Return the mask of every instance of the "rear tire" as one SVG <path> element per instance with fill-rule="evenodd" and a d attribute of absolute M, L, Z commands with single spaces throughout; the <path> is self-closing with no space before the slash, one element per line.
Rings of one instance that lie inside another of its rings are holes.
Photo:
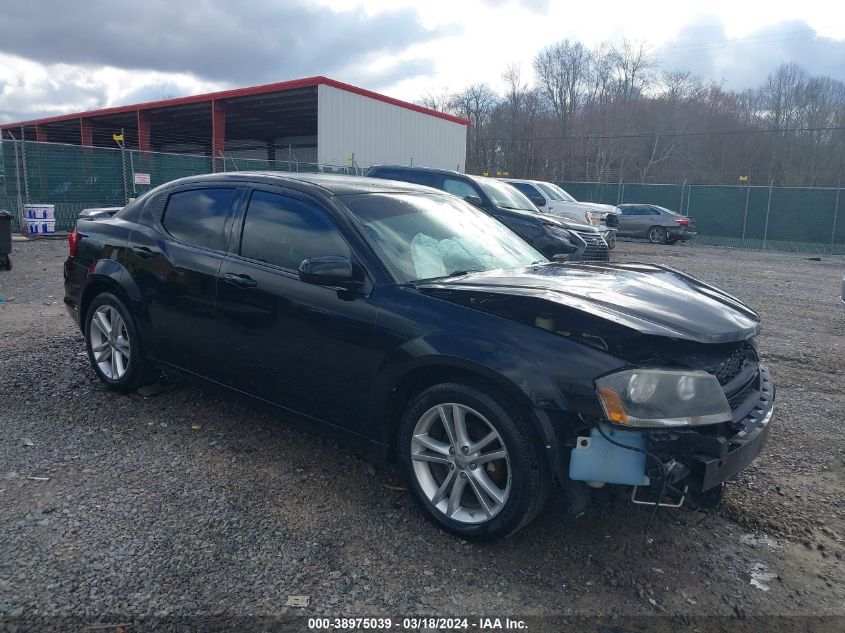
<path fill-rule="evenodd" d="M 497 390 L 483 383 L 476 385 L 446 383 L 430 387 L 412 399 L 400 424 L 398 442 L 399 462 L 413 495 L 431 520 L 446 530 L 467 539 L 493 539 L 511 535 L 529 523 L 543 509 L 551 484 L 551 475 L 537 431 L 527 414 Z"/>
<path fill-rule="evenodd" d="M 10 271 L 12 270 L 12 262 L 9 254 L 3 256 L 3 260 L 2 265 L 5 270 Z"/>
<path fill-rule="evenodd" d="M 647 237 L 650 243 L 658 244 L 662 244 L 666 243 L 667 239 L 667 234 L 666 230 L 662 227 L 657 226 L 653 226 L 648 230 Z"/>
<path fill-rule="evenodd" d="M 155 380 L 155 374 L 151 364 L 144 354 L 136 325 L 127 307 L 116 295 L 105 291 L 94 298 L 87 309 L 84 330 L 89 361 L 100 379 L 109 389 L 123 393 L 130 392 Z"/>

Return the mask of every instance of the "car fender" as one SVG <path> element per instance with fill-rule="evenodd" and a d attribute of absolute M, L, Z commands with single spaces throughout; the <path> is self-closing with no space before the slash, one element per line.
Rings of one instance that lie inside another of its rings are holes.
<path fill-rule="evenodd" d="M 541 410 L 568 410 L 567 402 L 546 373 L 541 372 L 538 364 L 528 358 L 512 345 L 475 336 L 446 334 L 441 332 L 427 335 L 408 341 L 389 355 L 375 383 L 372 401 L 381 409 L 373 412 L 372 420 L 383 420 L 397 413 L 390 410 L 391 396 L 396 393 L 406 381 L 416 375 L 427 375 L 441 370 L 447 383 L 455 374 L 472 375 L 495 385 L 530 414 L 541 436 L 544 446 L 553 445 L 555 436 L 547 415 L 540 414 Z M 388 446 L 392 441 L 393 425 L 388 423 L 385 427 L 387 436 L 382 439 Z"/>
<path fill-rule="evenodd" d="M 83 321 L 88 304 L 96 295 L 93 288 L 107 286 L 118 295 L 122 295 L 127 301 L 127 305 L 134 319 L 145 349 L 152 350 L 154 339 L 150 325 L 149 313 L 144 302 L 143 295 L 132 277 L 121 263 L 112 259 L 99 259 L 87 275 L 80 303 L 80 319 L 81 327 L 84 331 Z"/>

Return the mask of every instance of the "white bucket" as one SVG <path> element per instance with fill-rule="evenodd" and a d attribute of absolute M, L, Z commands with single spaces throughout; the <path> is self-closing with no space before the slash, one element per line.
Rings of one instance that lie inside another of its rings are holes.
<path fill-rule="evenodd" d="M 51 204 L 24 204 L 23 207 L 24 215 L 25 219 L 40 220 L 50 220 L 55 221 L 55 206 Z"/>
<path fill-rule="evenodd" d="M 56 230 L 55 225 L 56 223 L 54 219 L 37 219 L 25 218 L 25 228 L 28 235 L 42 235 L 55 234 Z"/>

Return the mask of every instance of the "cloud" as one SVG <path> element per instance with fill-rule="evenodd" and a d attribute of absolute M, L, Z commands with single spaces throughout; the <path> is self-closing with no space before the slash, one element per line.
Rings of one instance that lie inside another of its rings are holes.
<path fill-rule="evenodd" d="M 494 8 L 499 8 L 508 4 L 515 4 L 523 7 L 531 11 L 543 14 L 547 13 L 550 7 L 551 0 L 482 0 L 483 3 Z"/>
<path fill-rule="evenodd" d="M 803 67 L 812 75 L 827 75 L 845 82 L 845 41 L 821 36 L 805 22 L 800 20 L 785 21 L 758 29 L 743 38 L 731 40 L 727 38 L 724 24 L 718 17 L 708 16 L 689 24 L 682 29 L 677 37 L 658 48 L 656 54 L 665 70 L 688 70 L 704 78 L 724 81 L 727 88 L 739 90 L 758 87 L 779 64 L 793 62 Z"/>
<path fill-rule="evenodd" d="M 4 8 L 4 34 L 0 41 L 0 51 L 46 64 L 59 63 L 194 74 L 205 79 L 244 85 L 340 71 L 365 54 L 398 54 L 415 44 L 428 42 L 452 31 L 452 27 L 424 28 L 411 7 L 368 15 L 361 9 L 338 11 L 290 0 L 272 2 L 215 0 L 187 4 L 170 0 L 146 0 L 142 3 L 117 3 L 110 0 L 88 0 L 82 4 L 76 2 L 35 0 L 30 2 L 15 2 Z"/>
<path fill-rule="evenodd" d="M 246 1 L 210 0 L 188 5 L 170 0 L 148 0 L 141 5 L 114 2 L 110 0 L 88 0 L 84 4 L 62 1 L 33 0 L 4 7 L 4 35 L 0 40 L 0 123 L 99 107 L 154 100 L 168 97 L 315 75 L 327 75 L 379 90 L 405 79 L 435 73 L 433 59 L 409 56 L 414 46 L 460 32 L 454 25 L 422 27 L 414 10 L 408 7 L 368 15 L 361 9 L 336 11 L 307 4 L 302 0 Z"/>

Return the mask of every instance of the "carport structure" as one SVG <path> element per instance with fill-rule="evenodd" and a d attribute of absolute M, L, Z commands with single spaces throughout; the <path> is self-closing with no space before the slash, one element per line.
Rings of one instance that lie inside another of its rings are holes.
<path fill-rule="evenodd" d="M 349 160 L 352 154 L 359 165 L 381 162 L 413 162 L 442 167 L 460 168 L 464 163 L 467 120 L 432 110 L 321 76 L 277 83 L 50 117 L 0 126 L 20 140 L 115 148 L 114 135 L 123 132 L 125 147 L 143 152 L 169 152 L 211 155 L 216 159 L 231 156 L 269 160 L 287 160 L 293 150 L 315 162 L 337 164 Z"/>

